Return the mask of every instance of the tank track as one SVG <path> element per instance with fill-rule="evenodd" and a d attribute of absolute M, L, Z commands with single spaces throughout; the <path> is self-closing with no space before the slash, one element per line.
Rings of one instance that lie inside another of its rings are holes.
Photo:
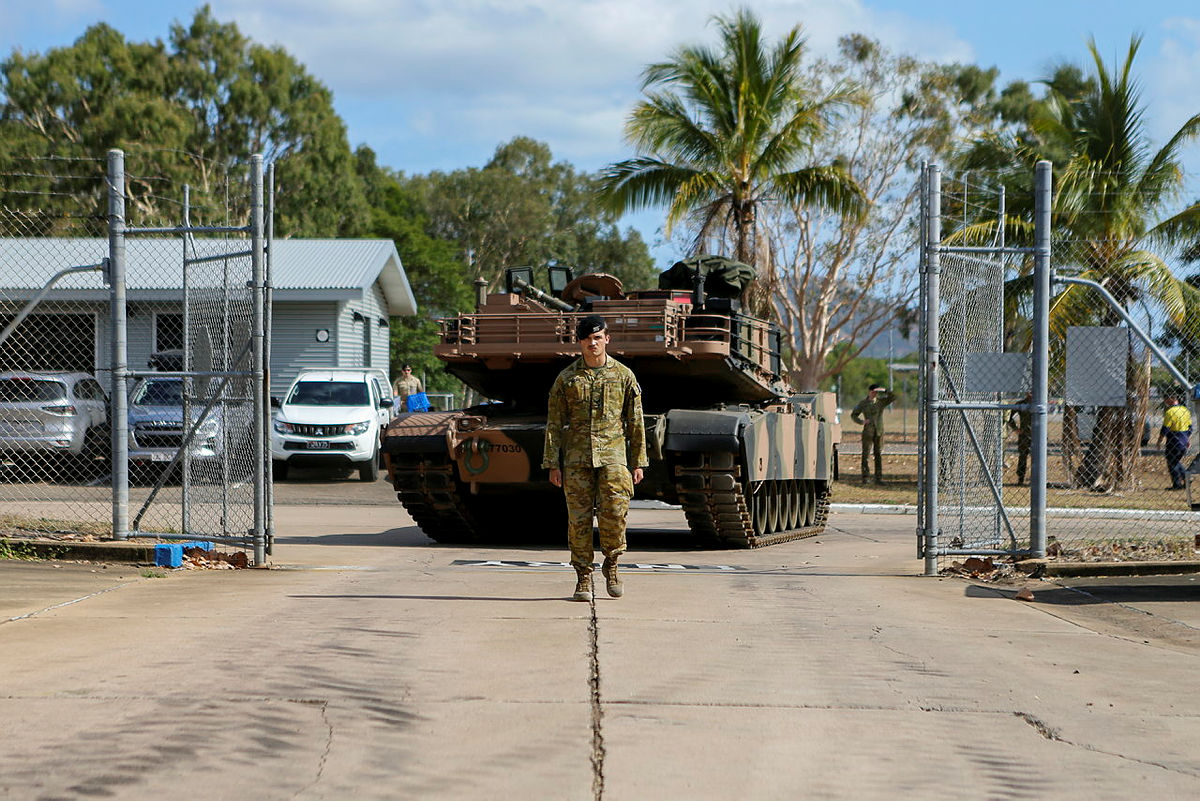
<path fill-rule="evenodd" d="M 398 499 L 423 532 L 438 542 L 453 543 L 476 542 L 479 537 L 469 509 L 463 499 L 454 474 L 454 466 L 448 457 L 436 460 L 414 454 L 395 455 L 389 454 L 390 469 Z"/>
<path fill-rule="evenodd" d="M 752 508 L 756 501 L 747 496 L 746 487 L 741 478 L 741 470 L 732 453 L 701 453 L 685 455 L 686 463 L 675 465 L 676 489 L 691 530 L 698 536 L 717 541 L 726 547 L 743 548 L 757 548 L 818 535 L 824 531 L 829 509 L 829 487 L 826 482 L 811 480 L 760 482 L 753 488 L 759 492 L 782 492 L 805 493 L 814 507 L 804 515 L 801 526 L 763 525 L 761 514 L 758 526 Z"/>

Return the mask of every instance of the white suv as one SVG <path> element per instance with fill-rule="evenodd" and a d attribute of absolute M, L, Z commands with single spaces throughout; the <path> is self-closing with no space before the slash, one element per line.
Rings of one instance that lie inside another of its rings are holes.
<path fill-rule="evenodd" d="M 273 470 L 276 479 L 286 479 L 291 465 L 349 465 L 358 470 L 360 481 L 378 480 L 380 469 L 380 433 L 390 418 L 392 399 L 388 377 L 383 370 L 360 368 L 356 369 L 313 369 L 302 372 L 292 384 L 274 416 L 271 435 Z"/>

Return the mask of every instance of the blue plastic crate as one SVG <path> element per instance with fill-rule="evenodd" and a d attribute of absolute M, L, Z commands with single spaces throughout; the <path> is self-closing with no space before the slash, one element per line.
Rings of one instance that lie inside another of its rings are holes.
<path fill-rule="evenodd" d="M 169 544 L 157 544 L 155 547 L 155 565 L 161 567 L 176 568 L 182 566 L 183 546 L 180 544 L 171 543 Z"/>

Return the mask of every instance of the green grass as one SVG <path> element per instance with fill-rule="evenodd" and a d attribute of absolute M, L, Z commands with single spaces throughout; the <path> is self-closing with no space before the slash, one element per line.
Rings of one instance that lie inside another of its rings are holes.
<path fill-rule="evenodd" d="M 0 538 L 0 560 L 11 560 L 34 561 L 40 558 L 33 547 L 29 543 L 19 542 L 11 542 Z"/>

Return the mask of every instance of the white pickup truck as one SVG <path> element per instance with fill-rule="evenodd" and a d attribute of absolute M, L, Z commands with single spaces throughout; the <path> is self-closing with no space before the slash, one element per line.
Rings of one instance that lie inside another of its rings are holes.
<path fill-rule="evenodd" d="M 275 411 L 271 434 L 273 474 L 277 480 L 287 479 L 290 465 L 309 466 L 349 466 L 357 470 L 361 481 L 377 481 L 380 471 L 380 433 L 390 419 L 392 403 L 391 385 L 384 370 L 367 368 L 305 369 L 294 381 Z"/>

